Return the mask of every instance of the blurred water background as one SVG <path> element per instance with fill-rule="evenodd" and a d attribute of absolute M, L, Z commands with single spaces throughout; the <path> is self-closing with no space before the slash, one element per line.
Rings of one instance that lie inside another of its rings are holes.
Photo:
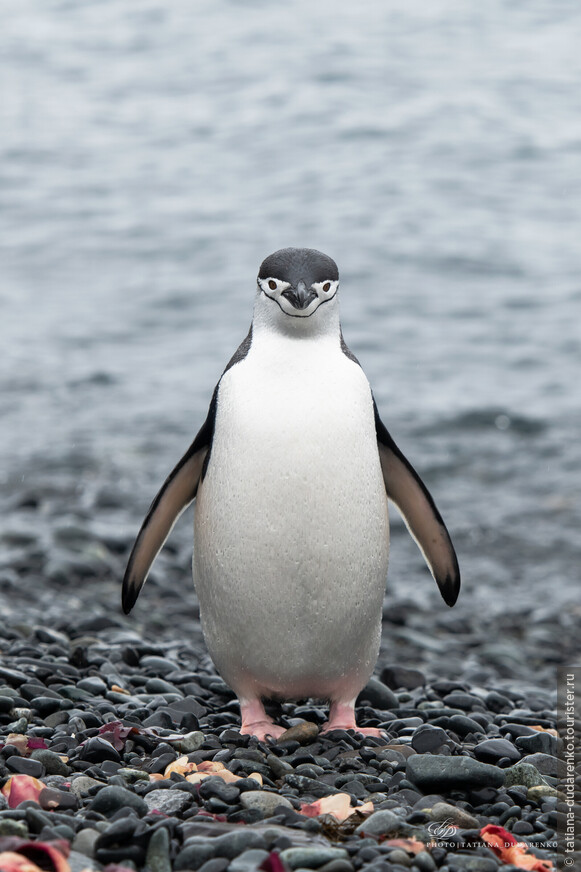
<path fill-rule="evenodd" d="M 3 6 L 0 57 L 0 461 L 4 538 L 4 590 L 17 591 L 32 566 L 49 607 L 64 573 L 53 562 L 82 532 L 103 583 L 117 583 L 128 545 L 162 479 L 185 450 L 203 420 L 214 384 L 250 324 L 257 266 L 272 250 L 291 245 L 319 248 L 335 258 L 340 267 L 344 335 L 371 380 L 383 420 L 431 488 L 453 534 L 464 576 L 461 612 L 445 612 L 451 634 L 456 614 L 515 616 L 517 628 L 550 610 L 552 624 L 536 639 L 547 655 L 556 636 L 578 619 L 581 509 L 580 307 L 581 301 L 581 8 L 576 0 L 491 0 L 485 4 L 453 0 L 359 0 L 293 0 L 285 5 L 258 0 L 98 0 L 23 0 Z M 388 591 L 441 614 L 436 589 L 396 517 Z M 176 530 L 171 551 L 187 576 L 191 547 L 190 515 Z M 152 611 L 146 588 L 139 609 Z"/>

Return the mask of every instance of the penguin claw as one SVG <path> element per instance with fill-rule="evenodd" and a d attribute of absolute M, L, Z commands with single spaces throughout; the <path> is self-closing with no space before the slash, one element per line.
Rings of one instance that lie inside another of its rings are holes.
<path fill-rule="evenodd" d="M 355 725 L 329 724 L 328 722 L 322 727 L 321 736 L 337 730 L 351 730 L 359 735 L 383 739 L 387 742 L 389 739 L 389 735 L 385 730 L 377 728 L 371 728 L 359 727 Z"/>
<path fill-rule="evenodd" d="M 252 735 L 259 739 L 259 741 L 264 741 L 269 737 L 277 739 L 286 731 L 285 727 L 279 726 L 267 720 L 250 723 L 243 723 L 240 732 L 243 735 Z"/>

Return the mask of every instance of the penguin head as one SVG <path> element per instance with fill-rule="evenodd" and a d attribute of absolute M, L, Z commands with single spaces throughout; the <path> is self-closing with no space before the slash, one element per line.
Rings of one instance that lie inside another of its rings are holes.
<path fill-rule="evenodd" d="M 314 315 L 323 305 L 335 300 L 339 285 L 339 277 L 337 265 L 331 258 L 317 250 L 304 248 L 285 248 L 277 251 L 270 255 L 262 262 L 258 276 L 258 298 L 264 304 L 275 307 L 286 316 L 293 319 L 307 319 Z"/>

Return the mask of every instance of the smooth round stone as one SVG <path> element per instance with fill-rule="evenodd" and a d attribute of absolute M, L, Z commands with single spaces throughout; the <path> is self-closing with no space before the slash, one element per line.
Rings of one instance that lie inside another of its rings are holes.
<path fill-rule="evenodd" d="M 313 846 L 293 847 L 283 850 L 280 854 L 280 858 L 283 863 L 286 863 L 291 870 L 295 870 L 304 867 L 308 869 L 318 868 L 333 860 L 344 859 L 348 859 L 348 855 L 347 851 L 341 848 L 334 848 L 328 847 L 311 845 Z"/>
<path fill-rule="evenodd" d="M 147 848 L 146 859 L 146 866 L 150 872 L 172 872 L 172 868 L 170 858 L 170 838 L 168 829 L 161 827 L 155 831 L 151 837 Z"/>
<path fill-rule="evenodd" d="M 566 773 L 566 766 L 565 761 L 551 755 L 543 753 L 536 753 L 527 756 L 527 762 L 532 765 L 543 775 L 554 777 L 563 777 Z"/>
<path fill-rule="evenodd" d="M 149 791 L 145 796 L 144 800 L 150 812 L 154 810 L 158 812 L 169 816 L 182 811 L 192 802 L 189 793 L 181 790 L 161 789 Z"/>
<path fill-rule="evenodd" d="M 237 803 L 240 796 L 240 792 L 236 784 L 228 784 L 222 778 L 215 776 L 211 776 L 201 782 L 199 789 L 199 794 L 201 798 L 206 799 L 210 797 L 216 797 L 228 805 Z"/>
<path fill-rule="evenodd" d="M 28 827 L 24 821 L 10 819 L 8 818 L 0 818 L 0 837 L 4 837 L 15 836 L 23 838 L 28 838 Z"/>
<path fill-rule="evenodd" d="M 450 745 L 451 741 L 446 731 L 441 728 L 426 724 L 422 724 L 416 728 L 413 734 L 411 742 L 411 746 L 417 753 L 421 754 L 434 751 L 446 744 Z"/>
<path fill-rule="evenodd" d="M 372 707 L 382 711 L 389 710 L 394 710 L 399 708 L 399 700 L 392 690 L 381 681 L 375 677 L 371 677 L 360 693 L 357 699 L 358 704 L 367 699 Z"/>
<path fill-rule="evenodd" d="M 232 860 L 228 867 L 228 872 L 256 872 L 264 861 L 268 858 L 269 854 L 267 850 L 259 849 L 251 849 L 244 852 Z"/>
<path fill-rule="evenodd" d="M 453 854 L 453 862 L 455 866 L 467 872 L 499 872 L 499 867 L 497 861 L 491 858 L 478 856 L 473 854 L 466 854 L 457 852 Z"/>
<path fill-rule="evenodd" d="M 30 759 L 39 761 L 43 766 L 48 775 L 60 775 L 65 776 L 69 774 L 71 770 L 69 766 L 62 760 L 59 755 L 48 749 L 36 749 L 30 754 Z"/>
<path fill-rule="evenodd" d="M 92 676 L 81 679 L 77 683 L 77 687 L 85 691 L 93 696 L 99 696 L 105 694 L 108 689 L 107 685 L 99 676 Z"/>
<path fill-rule="evenodd" d="M 388 853 L 390 868 L 394 866 L 398 869 L 402 867 L 408 867 L 412 864 L 409 855 L 403 849 L 395 848 Z"/>
<path fill-rule="evenodd" d="M 410 690 L 426 685 L 426 679 L 423 673 L 418 670 L 408 668 L 395 665 L 391 665 L 384 668 L 380 675 L 380 679 L 386 686 L 392 690 L 403 688 Z"/>
<path fill-rule="evenodd" d="M 43 765 L 40 761 L 35 759 L 16 756 L 9 756 L 6 761 L 6 765 L 9 770 L 14 773 L 27 775 L 35 778 L 39 778 L 46 773 Z"/>
<path fill-rule="evenodd" d="M 474 753 L 477 759 L 492 763 L 497 762 L 503 758 L 506 758 L 512 762 L 516 762 L 521 759 L 521 754 L 509 740 L 500 738 L 485 740 L 477 744 L 474 748 Z"/>
<path fill-rule="evenodd" d="M 99 831 L 90 827 L 86 827 L 78 832 L 75 837 L 72 844 L 72 849 L 86 857 L 93 858 L 95 853 L 95 844 L 97 840 L 101 835 Z"/>
<path fill-rule="evenodd" d="M 482 726 L 476 721 L 468 716 L 455 714 L 450 717 L 449 722 L 449 729 L 455 732 L 458 736 L 462 737 L 471 733 L 475 734 L 479 734 L 483 733 Z"/>
<path fill-rule="evenodd" d="M 515 741 L 515 745 L 526 753 L 530 754 L 541 753 L 556 756 L 558 751 L 558 739 L 550 733 L 535 731 L 534 735 L 525 735 L 517 737 Z"/>
<path fill-rule="evenodd" d="M 79 798 L 83 798 L 89 795 L 90 790 L 97 786 L 101 788 L 104 787 L 103 782 L 86 775 L 79 775 L 71 781 L 70 791 L 75 794 Z"/>
<path fill-rule="evenodd" d="M 199 867 L 198 872 L 225 872 L 229 865 L 229 861 L 225 858 L 213 858 L 205 862 Z"/>
<path fill-rule="evenodd" d="M 188 754 L 198 750 L 205 741 L 205 737 L 203 733 L 199 731 L 191 731 L 179 739 L 171 743 L 174 748 L 182 754 Z"/>
<path fill-rule="evenodd" d="M 93 763 L 101 763 L 106 760 L 111 760 L 117 762 L 121 762 L 121 757 L 119 753 L 110 742 L 100 737 L 92 737 L 85 742 L 80 751 L 79 758 Z"/>
<path fill-rule="evenodd" d="M 293 771 L 293 766 L 287 762 L 284 758 L 280 758 L 273 754 L 269 754 L 266 758 L 266 761 L 275 777 L 276 779 L 281 778 L 285 775 Z"/>
<path fill-rule="evenodd" d="M 174 862 L 174 869 L 178 872 L 181 870 L 197 870 L 209 861 L 214 858 L 215 851 L 214 844 L 215 840 L 202 839 L 190 844 L 185 844 L 177 856 Z M 227 869 L 228 861 L 225 865 Z M 236 853 L 231 856 L 236 856 Z"/>
<path fill-rule="evenodd" d="M 138 821 L 132 814 L 119 819 L 110 824 L 104 832 L 99 837 L 95 846 L 96 850 L 122 844 L 131 839 L 135 831 Z"/>
<path fill-rule="evenodd" d="M 178 665 L 168 659 L 158 656 L 152 655 L 148 655 L 141 658 L 140 663 L 140 668 L 156 675 L 164 676 L 170 674 L 178 669 Z"/>
<path fill-rule="evenodd" d="M 59 711 L 61 706 L 61 700 L 57 698 L 49 696 L 37 696 L 32 699 L 30 703 L 32 709 L 37 712 L 40 718 L 43 719 L 49 715 Z"/>
<path fill-rule="evenodd" d="M 262 812 L 265 817 L 269 817 L 273 815 L 278 807 L 283 806 L 292 810 L 293 807 L 289 800 L 279 794 L 261 790 L 249 790 L 240 794 L 240 803 L 244 808 L 253 809 L 257 809 Z"/>
<path fill-rule="evenodd" d="M 437 802 L 428 812 L 432 821 L 448 821 L 452 824 L 465 829 L 478 828 L 480 827 L 479 821 L 473 816 L 463 809 L 444 802 Z"/>
<path fill-rule="evenodd" d="M 504 784 L 505 776 L 505 771 L 491 765 L 483 763 L 467 756 L 450 757 L 429 754 L 423 755 L 418 754 L 408 758 L 406 766 L 406 778 L 422 790 L 432 790 L 467 789 L 480 786 L 491 787 L 499 787 Z"/>
<path fill-rule="evenodd" d="M 413 863 L 417 868 L 419 872 L 437 872 L 437 865 L 430 853 L 427 851 L 422 851 L 414 856 Z"/>
<path fill-rule="evenodd" d="M 534 787 L 545 783 L 544 779 L 536 767 L 527 762 L 520 762 L 503 770 L 505 775 L 505 786 L 508 787 L 514 785 L 523 785 L 526 787 Z"/>
<path fill-rule="evenodd" d="M 127 789 L 117 786 L 108 786 L 101 789 L 90 805 L 91 810 L 101 813 L 106 817 L 110 817 L 116 813 L 120 808 L 130 808 L 135 810 L 140 817 L 148 813 L 148 807 L 145 801 Z"/>
<path fill-rule="evenodd" d="M 279 738 L 276 742 L 281 743 L 287 741 L 296 741 L 301 744 L 308 744 L 314 741 L 317 737 L 319 733 L 319 728 L 317 724 L 306 721 L 295 725 L 286 730 Z"/>
<path fill-rule="evenodd" d="M 394 832 L 402 826 L 403 821 L 401 817 L 395 814 L 391 810 L 385 809 L 381 809 L 373 813 L 355 829 L 356 835 L 378 836 L 385 835 Z"/>
<path fill-rule="evenodd" d="M 254 848 L 266 850 L 267 846 L 265 839 L 262 835 L 247 828 L 242 828 L 238 831 L 234 831 L 224 834 L 213 839 L 214 856 L 226 857 L 232 859 L 247 850 Z"/>

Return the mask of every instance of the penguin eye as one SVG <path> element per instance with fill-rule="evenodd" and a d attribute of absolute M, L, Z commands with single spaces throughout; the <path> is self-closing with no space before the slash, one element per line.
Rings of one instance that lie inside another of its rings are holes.
<path fill-rule="evenodd" d="M 272 278 L 268 283 L 269 288 L 274 291 L 277 287 L 277 284 Z"/>
<path fill-rule="evenodd" d="M 330 282 L 326 282 L 323 286 L 323 288 L 322 288 L 324 292 L 328 292 L 330 290 L 331 284 Z"/>

